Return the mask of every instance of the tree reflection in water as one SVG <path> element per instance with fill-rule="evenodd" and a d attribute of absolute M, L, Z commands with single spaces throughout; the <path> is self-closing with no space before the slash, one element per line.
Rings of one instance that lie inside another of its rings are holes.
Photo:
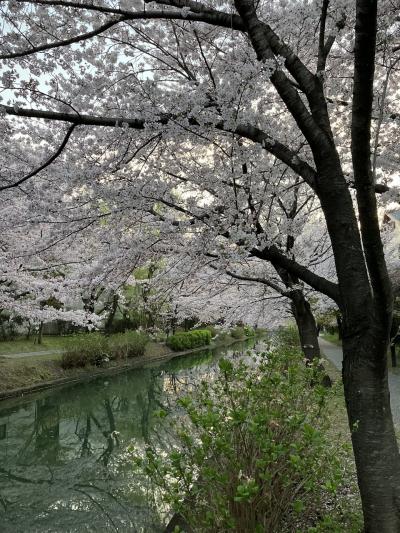
<path fill-rule="evenodd" d="M 206 351 L 172 361 L 162 366 L 132 371 L 123 374 L 41 394 L 34 399 L 3 402 L 0 408 L 0 425 L 2 437 L 0 441 L 0 509 L 1 531 L 6 533 L 60 531 L 76 532 L 87 531 L 130 531 L 153 532 L 162 531 L 161 519 L 151 506 L 150 489 L 133 472 L 130 445 L 144 449 L 150 438 L 162 439 L 155 427 L 155 411 L 162 409 L 168 412 L 171 397 L 184 388 L 194 386 L 199 377 L 212 374 L 216 358 L 228 351 L 232 356 L 233 350 L 224 349 L 217 352 Z"/>

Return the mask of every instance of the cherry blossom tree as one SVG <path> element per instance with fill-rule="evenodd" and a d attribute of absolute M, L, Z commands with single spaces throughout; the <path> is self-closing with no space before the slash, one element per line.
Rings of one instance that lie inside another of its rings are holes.
<path fill-rule="evenodd" d="M 250 256 L 271 265 L 283 283 L 296 288 L 301 283 L 337 303 L 343 318 L 343 381 L 367 532 L 392 532 L 400 530 L 399 506 L 400 460 L 390 409 L 386 359 L 392 315 L 392 294 L 380 232 L 376 194 L 385 192 L 398 159 L 397 147 L 391 141 L 398 129 L 397 100 L 398 5 L 389 1 L 358 0 L 353 4 L 341 0 L 256 2 L 252 0 L 218 1 L 164 0 L 127 3 L 104 1 L 98 4 L 66 0 L 0 1 L 4 24 L 1 52 L 3 97 L 2 138 L 2 194 L 30 195 L 54 207 L 56 197 L 64 204 L 71 198 L 90 198 L 91 217 L 99 218 L 99 199 L 112 224 L 96 226 L 134 249 L 123 253 L 120 260 L 158 250 L 166 233 L 176 247 L 174 237 L 193 231 L 194 255 L 202 240 L 215 244 L 229 236 L 233 252 L 242 260 Z M 299 186 L 299 180 L 320 208 L 330 239 L 337 277 L 323 276 L 314 262 L 306 262 L 279 238 L 278 225 L 286 237 L 296 236 L 296 221 L 276 224 L 266 213 L 266 202 L 273 197 L 273 213 L 277 213 L 284 188 Z M 288 178 L 279 183 L 275 178 L 287 168 Z M 66 233 L 71 220 L 65 219 L 60 231 Z M 275 163 L 279 172 L 266 179 Z M 221 201 L 233 195 L 229 208 Z M 228 155 L 233 167 L 224 165 Z"/>

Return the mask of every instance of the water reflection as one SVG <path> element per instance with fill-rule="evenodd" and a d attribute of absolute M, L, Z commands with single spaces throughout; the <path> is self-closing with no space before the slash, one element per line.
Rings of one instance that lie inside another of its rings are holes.
<path fill-rule="evenodd" d="M 161 409 L 168 410 L 169 400 L 174 393 L 195 383 L 201 375 L 213 374 L 217 357 L 252 347 L 252 343 L 228 349 L 211 350 L 173 360 L 164 365 L 132 371 L 63 389 L 58 389 L 37 395 L 34 399 L 3 402 L 0 407 L 0 528 L 2 532 L 22 533 L 35 532 L 132 531 L 147 533 L 162 531 L 162 525 L 153 510 L 146 495 L 146 487 L 140 486 L 132 471 L 128 449 L 132 441 L 136 448 L 145 446 L 154 431 L 155 420 L 154 412 Z"/>

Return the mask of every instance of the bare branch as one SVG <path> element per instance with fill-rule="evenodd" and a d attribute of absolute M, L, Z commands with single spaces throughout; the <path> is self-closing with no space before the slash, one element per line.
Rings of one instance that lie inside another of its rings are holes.
<path fill-rule="evenodd" d="M 12 53 L 0 54 L 0 59 L 10 59 L 23 57 L 27 56 L 48 50 L 66 46 L 86 40 L 101 34 L 107 30 L 120 23 L 130 19 L 130 17 L 121 17 L 119 18 L 110 20 L 106 23 L 91 31 L 71 38 L 36 46 L 30 49 Z"/>
<path fill-rule="evenodd" d="M 70 137 L 76 126 L 74 123 L 68 129 L 66 134 L 61 144 L 57 150 L 47 161 L 37 168 L 22 178 L 15 182 L 11 184 L 3 186 L 0 186 L 0 191 L 20 186 L 20 185 L 36 175 L 51 164 L 52 162 L 56 160 L 63 151 L 68 142 Z"/>
<path fill-rule="evenodd" d="M 263 277 L 255 277 L 239 274 L 230 270 L 231 269 L 225 269 L 226 274 L 233 278 L 238 280 L 259 283 L 265 285 L 271 288 L 283 296 L 290 297 L 291 291 L 287 291 L 274 282 Z"/>
<path fill-rule="evenodd" d="M 275 268 L 279 267 L 294 275 L 316 290 L 326 295 L 339 304 L 340 300 L 340 294 L 338 285 L 312 272 L 306 267 L 289 258 L 275 246 L 271 245 L 266 247 L 262 250 L 252 249 L 250 253 L 255 257 L 270 261 Z"/>

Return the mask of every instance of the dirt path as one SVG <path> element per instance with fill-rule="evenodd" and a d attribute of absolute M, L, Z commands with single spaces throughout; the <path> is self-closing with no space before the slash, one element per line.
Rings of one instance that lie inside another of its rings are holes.
<path fill-rule="evenodd" d="M 391 405 L 394 422 L 397 427 L 400 427 L 400 374 L 398 369 L 394 370 L 389 367 L 389 384 L 391 400 Z M 343 356 L 342 348 L 319 337 L 319 342 L 321 350 L 324 354 L 338 369 L 341 373 Z"/>

